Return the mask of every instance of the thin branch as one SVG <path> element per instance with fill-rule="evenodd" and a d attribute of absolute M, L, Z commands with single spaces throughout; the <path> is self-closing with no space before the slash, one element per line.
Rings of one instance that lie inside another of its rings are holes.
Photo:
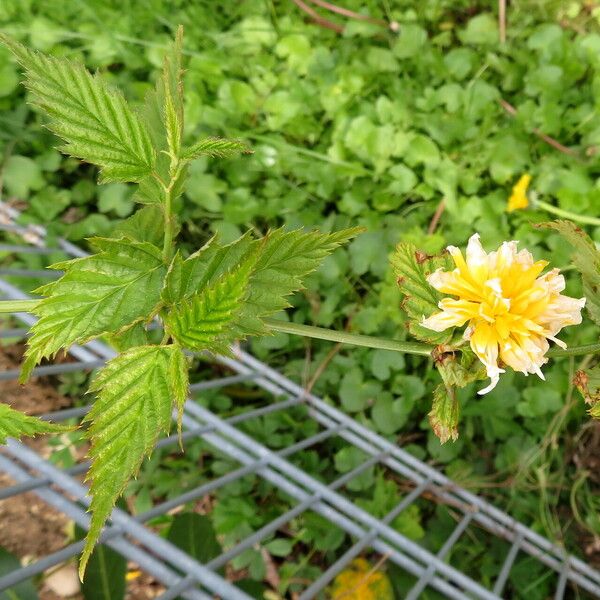
<path fill-rule="evenodd" d="M 578 153 L 572 149 L 565 146 L 553 138 L 540 131 L 539 129 L 535 127 L 531 129 L 533 133 L 549 145 L 561 152 L 580 160 L 581 159 Z M 518 113 L 517 109 L 509 103 L 503 99 L 500 99 L 499 102 L 502 107 L 507 113 L 513 117 L 516 117 Z"/>
<path fill-rule="evenodd" d="M 441 217 L 445 209 L 445 202 L 443 198 L 439 203 L 429 225 L 427 233 L 431 235 L 435 232 Z"/>
<path fill-rule="evenodd" d="M 298 7 L 312 18 L 315 23 L 325 28 L 329 29 L 338 33 L 342 33 L 344 30 L 343 26 L 335 23 L 326 19 L 317 13 L 313 8 L 309 6 L 302 0 L 292 0 Z"/>
<path fill-rule="evenodd" d="M 391 28 L 391 23 L 370 16 L 355 12 L 328 2 L 324 0 L 309 0 L 310 2 L 337 14 L 353 19 L 366 21 L 372 24 L 388 28 Z"/>
<path fill-rule="evenodd" d="M 506 42 L 506 0 L 498 0 L 499 28 L 499 35 L 500 43 L 503 44 Z"/>

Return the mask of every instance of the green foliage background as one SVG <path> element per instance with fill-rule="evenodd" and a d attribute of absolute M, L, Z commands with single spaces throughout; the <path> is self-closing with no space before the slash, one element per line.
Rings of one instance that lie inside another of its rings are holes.
<path fill-rule="evenodd" d="M 188 191 L 178 207 L 184 242 L 194 251 L 216 231 L 228 242 L 249 228 L 263 233 L 270 225 L 314 226 L 327 230 L 359 225 L 369 230 L 332 256 L 310 280 L 307 292 L 294 296 L 293 320 L 401 339 L 407 337 L 399 295 L 386 258 L 398 240 L 410 241 L 431 254 L 450 244 L 461 245 L 476 230 L 489 250 L 505 239 L 517 239 L 537 257 L 550 257 L 554 266 L 567 267 L 570 249 L 553 233 L 532 228 L 531 223 L 548 220 L 542 212 L 505 213 L 511 186 L 524 171 L 533 174 L 533 190 L 565 210 L 596 215 L 600 208 L 598 147 L 600 143 L 600 37 L 597 16 L 582 3 L 523 0 L 509 5 L 507 44 L 499 45 L 496 17 L 486 1 L 347 0 L 344 7 L 400 23 L 400 34 L 354 20 L 336 20 L 346 25 L 343 35 L 306 23 L 304 14 L 288 0 L 207 1 L 127 0 L 5 0 L 0 3 L 0 29 L 42 51 L 83 60 L 88 67 L 101 70 L 140 104 L 160 68 L 163 52 L 178 23 L 184 23 L 188 64 L 185 85 L 186 141 L 212 134 L 243 138 L 251 144 L 255 154 L 228 161 L 199 160 L 191 167 Z M 378 351 L 342 348 L 315 383 L 314 390 L 419 457 L 443 466 L 448 474 L 512 512 L 515 516 L 579 553 L 600 527 L 596 512 L 597 476 L 587 470 L 594 428 L 571 384 L 578 359 L 554 360 L 545 370 L 547 383 L 507 372 L 494 392 L 478 398 L 472 384 L 459 393 L 462 415 L 459 441 L 441 446 L 426 422 L 437 377 L 426 359 Z M 116 182 L 95 188 L 95 170 L 59 154 L 41 116 L 25 105 L 18 69 L 0 47 L 0 136 L 2 196 L 24 201 L 24 221 L 43 222 L 52 233 L 80 242 L 89 235 L 103 235 L 135 210 L 130 187 Z M 219 492 L 213 518 L 216 532 L 231 542 L 272 517 L 260 502 L 267 492 L 250 477 Z M 253 342 L 253 351 L 297 380 L 310 381 L 332 346 L 279 335 Z M 142 504 L 169 493 L 173 480 L 193 485 L 199 476 L 192 467 L 199 448 L 178 459 L 156 455 L 131 489 Z M 434 512 L 408 512 L 395 527 L 434 549 L 453 523 L 442 507 Z M 393 506 L 399 489 L 381 473 L 373 469 L 354 481 L 350 491 L 370 510 L 383 514 Z M 259 420 L 251 432 L 280 447 L 314 433 L 293 411 L 287 420 L 280 415 Z M 297 541 L 327 560 L 343 543 L 312 514 L 296 526 Z M 492 553 L 483 537 L 481 545 L 467 539 L 455 561 L 481 579 L 493 578 Z M 331 444 L 331 461 L 307 451 L 300 460 L 304 467 L 324 474 L 352 470 L 363 458 Z M 544 598 L 551 580 L 523 566 L 511 582 L 516 595 Z M 300 552 L 282 566 L 283 580 L 314 575 L 320 564 L 312 554 Z M 208 394 L 201 399 L 226 415 L 254 401 Z M 259 581 L 265 574 L 260 553 L 251 551 L 237 562 Z M 597 341 L 596 329 L 584 325 L 563 336 L 570 344 Z M 575 156 L 558 151 L 531 133 L 535 127 L 573 150 Z M 426 232 L 441 199 L 447 207 L 434 234 Z M 19 259 L 29 268 L 42 268 L 47 259 L 32 255 Z M 215 459 L 200 476 L 222 472 L 228 463 Z M 517 117 L 507 114 L 500 99 L 517 108 Z M 572 295 L 582 294 L 574 278 L 566 290 Z M 600 241 L 600 229 L 589 229 L 593 239 Z"/>

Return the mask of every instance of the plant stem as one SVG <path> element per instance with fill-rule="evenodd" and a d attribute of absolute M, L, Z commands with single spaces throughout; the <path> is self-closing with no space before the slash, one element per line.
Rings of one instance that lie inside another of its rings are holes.
<path fill-rule="evenodd" d="M 39 300 L 7 300 L 3 301 L 0 301 L 0 313 L 5 313 L 32 312 L 36 308 L 39 303 Z"/>
<path fill-rule="evenodd" d="M 286 322 L 274 319 L 264 319 L 265 324 L 274 331 L 319 339 L 354 345 L 402 352 L 428 356 L 430 355 L 434 347 L 423 343 L 401 341 L 350 333 L 294 323 Z"/>
<path fill-rule="evenodd" d="M 435 347 L 424 343 L 401 341 L 331 330 L 323 328 L 287 322 L 268 318 L 263 320 L 269 328 L 275 331 L 352 345 L 382 349 L 429 356 Z M 553 358 L 591 354 L 600 352 L 600 343 L 579 346 L 574 346 L 566 349 L 556 348 L 550 349 L 546 356 Z"/>
<path fill-rule="evenodd" d="M 550 349 L 547 354 L 548 358 L 553 358 L 569 356 L 586 355 L 595 353 L 600 352 L 600 343 L 591 344 L 579 346 L 568 347 L 564 349 L 557 347 Z"/>
<path fill-rule="evenodd" d="M 536 200 L 532 203 L 535 208 L 541 208 L 552 214 L 577 222 L 596 226 L 600 226 L 600 218 L 584 215 L 582 215 L 561 209 L 546 202 L 541 200 Z"/>
<path fill-rule="evenodd" d="M 171 248 L 173 241 L 173 231 L 172 208 L 172 187 L 174 183 L 172 179 L 168 188 L 165 189 L 165 196 L 164 213 L 165 225 L 163 249 L 163 257 L 167 263 L 171 258 Z"/>
<path fill-rule="evenodd" d="M 264 319 L 265 324 L 274 331 L 352 345 L 382 349 L 426 356 L 430 355 L 434 347 L 423 343 L 402 341 L 337 331 L 318 327 L 287 322 L 274 319 Z M 546 356 L 552 358 L 592 354 L 600 351 L 600 343 L 575 346 L 564 349 L 556 348 L 550 349 Z M 36 299 L 30 300 L 8 300 L 0 301 L 0 314 L 5 313 L 32 312 L 41 301 Z"/>

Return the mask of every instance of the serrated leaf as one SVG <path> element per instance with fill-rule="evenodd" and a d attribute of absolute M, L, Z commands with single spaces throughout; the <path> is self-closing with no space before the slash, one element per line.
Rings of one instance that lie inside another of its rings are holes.
<path fill-rule="evenodd" d="M 117 181 L 139 181 L 151 172 L 155 156 L 148 132 L 144 124 L 130 107 L 120 92 L 110 88 L 100 76 L 93 76 L 81 65 L 63 58 L 57 59 L 29 49 L 5 35 L 0 34 L 0 39 L 13 53 L 26 72 L 26 85 L 31 93 L 34 103 L 50 117 L 50 129 L 67 143 L 59 149 L 70 155 L 100 167 L 100 178 L 102 182 Z"/>
<path fill-rule="evenodd" d="M 241 153 L 248 154 L 253 152 L 245 142 L 237 140 L 211 137 L 200 140 L 188 148 L 184 149 L 182 158 L 186 160 L 193 160 L 202 156 L 206 156 L 214 158 L 228 158 Z"/>
<path fill-rule="evenodd" d="M 148 333 L 143 323 L 138 323 L 119 333 L 107 336 L 107 340 L 112 347 L 121 352 L 137 346 L 148 345 L 150 342 L 148 337 Z"/>
<path fill-rule="evenodd" d="M 541 224 L 536 226 L 555 230 L 574 248 L 575 252 L 572 257 L 573 264 L 582 276 L 584 294 L 587 300 L 586 305 L 589 316 L 596 324 L 600 325 L 600 252 L 586 232 L 570 221 L 561 220 Z"/>
<path fill-rule="evenodd" d="M 184 119 L 182 68 L 183 27 L 179 25 L 176 35 L 175 41 L 170 52 L 165 56 L 162 77 L 162 107 L 163 119 L 169 151 L 172 157 L 179 156 L 182 142 Z"/>
<path fill-rule="evenodd" d="M 140 321 L 149 321 L 160 307 L 160 295 L 166 270 L 160 250 L 151 244 L 122 239 L 93 238 L 90 243 L 98 250 L 97 254 L 53 265 L 52 268 L 64 270 L 65 274 L 58 280 L 36 290 L 45 297 L 33 311 L 39 318 L 32 328 L 21 376 L 22 383 L 28 378 L 33 368 L 41 359 L 53 356 L 62 348 L 66 348 L 75 343 L 81 343 L 104 334 L 117 332 Z"/>
<path fill-rule="evenodd" d="M 452 337 L 452 330 L 437 332 L 424 328 L 420 324 L 424 317 L 428 317 L 435 312 L 439 311 L 438 304 L 442 297 L 427 281 L 426 277 L 437 269 L 451 270 L 453 266 L 450 259 L 444 255 L 440 257 L 430 257 L 421 252 L 411 243 L 403 242 L 397 246 L 390 260 L 395 275 L 404 298 L 402 306 L 409 318 L 409 330 L 411 334 L 420 340 L 436 344 L 443 344 L 449 342 Z"/>
<path fill-rule="evenodd" d="M 262 240 L 254 240 L 247 234 L 229 245 L 221 246 L 215 238 L 186 260 L 176 257 L 166 278 L 163 301 L 174 304 L 193 295 L 199 290 L 215 281 L 225 273 L 234 268 L 260 245 L 261 251 L 250 278 L 249 288 L 242 307 L 235 321 L 231 323 L 231 335 L 236 339 L 251 335 L 263 335 L 270 332 L 261 319 L 290 306 L 287 297 L 302 287 L 303 278 L 317 268 L 325 257 L 346 241 L 358 234 L 363 229 L 354 228 L 328 234 L 318 232 L 288 231 L 280 229 L 269 232 Z"/>
<path fill-rule="evenodd" d="M 149 175 L 142 180 L 134 197 L 135 201 L 144 204 L 158 204 L 164 202 L 165 190 L 161 182 L 165 184 L 170 181 L 172 176 L 176 175 L 170 192 L 172 201 L 182 195 L 188 168 L 184 165 L 177 174 L 171 173 L 171 163 L 172 147 L 180 147 L 183 129 L 183 99 L 181 54 L 182 46 L 182 28 L 177 31 L 176 41 L 165 56 L 162 76 L 158 78 L 155 89 L 146 94 L 143 111 L 143 115 L 153 143 L 157 151 L 157 157 L 155 165 L 155 173 L 158 177 Z"/>
<path fill-rule="evenodd" d="M 113 231 L 114 238 L 123 237 L 142 242 L 148 242 L 158 247 L 162 245 L 164 234 L 164 216 L 161 207 L 157 205 L 148 205 L 137 210 L 134 214 L 117 225 Z"/>
<path fill-rule="evenodd" d="M 150 453 L 160 433 L 169 431 L 173 404 L 181 410 L 188 391 L 187 368 L 185 357 L 180 347 L 175 345 L 162 346 L 145 346 L 133 348 L 108 362 L 91 383 L 90 392 L 97 392 L 97 399 L 85 419 L 90 425 L 86 435 L 92 444 L 89 453 L 92 463 L 86 478 L 91 481 L 90 489 L 92 518 L 80 564 L 80 575 L 82 576 L 101 529 L 128 480 L 137 473 L 144 457 Z"/>
<path fill-rule="evenodd" d="M 445 443 L 449 440 L 456 441 L 458 437 L 459 405 L 456 397 L 454 388 L 447 387 L 443 384 L 439 384 L 434 391 L 432 408 L 428 415 L 430 424 L 435 434 L 439 439 L 441 444 Z"/>
<path fill-rule="evenodd" d="M 167 315 L 165 323 L 168 332 L 180 343 L 187 348 L 198 351 L 207 349 L 217 353 L 227 354 L 229 345 L 235 338 L 235 331 L 232 327 L 242 308 L 244 300 L 248 292 L 249 283 L 260 246 L 253 246 L 253 252 L 248 253 L 240 265 L 222 275 L 215 281 L 202 287 L 199 292 L 177 304 Z"/>
<path fill-rule="evenodd" d="M 71 427 L 55 424 L 45 421 L 33 416 L 26 415 L 12 408 L 4 403 L 0 402 L 0 445 L 5 444 L 8 437 L 19 439 L 23 436 L 33 436 L 39 434 L 64 432 L 72 429 Z"/>
<path fill-rule="evenodd" d="M 221 245 L 216 237 L 211 238 L 202 248 L 185 260 L 177 253 L 169 267 L 162 293 L 163 300 L 167 303 L 174 304 L 195 294 L 203 288 L 240 264 L 244 259 L 256 246 L 257 242 L 247 233 L 231 244 Z"/>
<path fill-rule="evenodd" d="M 126 578 L 127 570 L 127 560 L 117 552 L 104 544 L 100 544 L 95 547 L 87 564 L 86 575 L 81 585 L 81 590 L 84 600 L 124 600 L 127 584 Z"/>

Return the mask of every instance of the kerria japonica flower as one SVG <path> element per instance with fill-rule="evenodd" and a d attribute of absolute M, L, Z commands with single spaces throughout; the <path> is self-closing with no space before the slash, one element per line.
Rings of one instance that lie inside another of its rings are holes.
<path fill-rule="evenodd" d="M 428 281 L 437 291 L 457 297 L 442 299 L 439 303 L 440 312 L 423 319 L 422 326 L 438 332 L 453 327 L 460 327 L 469 322 L 464 334 L 473 351 L 485 366 L 491 384 L 477 393 L 484 394 L 492 390 L 497 384 L 501 373 L 505 372 L 499 362 L 527 375 L 532 372 L 544 379 L 541 368 L 548 360 L 545 356 L 551 340 L 564 349 L 567 345 L 555 337 L 563 327 L 581 323 L 581 311 L 585 304 L 585 298 L 576 299 L 561 294 L 565 287 L 564 277 L 555 268 L 541 276 L 549 262 L 543 260 L 535 261 L 528 250 L 517 251 L 517 241 L 504 242 L 496 252 L 486 253 L 480 244 L 479 235 L 475 234 L 469 240 L 465 259 L 458 248 L 451 246 L 447 248 L 457 268 L 447 273 L 440 269 L 429 275 Z"/>

